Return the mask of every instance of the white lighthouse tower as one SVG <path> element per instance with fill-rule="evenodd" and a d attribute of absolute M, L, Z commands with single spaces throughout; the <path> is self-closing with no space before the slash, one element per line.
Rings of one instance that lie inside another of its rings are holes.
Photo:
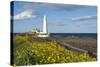
<path fill-rule="evenodd" d="M 43 31 L 44 33 L 48 33 L 48 27 L 47 22 L 47 18 L 48 17 L 44 16 L 43 21 Z"/>
<path fill-rule="evenodd" d="M 43 31 L 41 33 L 40 31 L 38 37 L 49 37 L 48 30 L 48 25 L 47 20 L 47 16 L 44 16 L 43 19 Z"/>

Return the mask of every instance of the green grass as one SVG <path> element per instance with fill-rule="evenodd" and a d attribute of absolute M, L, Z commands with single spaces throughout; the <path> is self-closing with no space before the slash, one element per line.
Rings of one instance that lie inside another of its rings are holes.
<path fill-rule="evenodd" d="M 14 48 L 13 46 L 14 52 L 14 64 L 17 65 L 28 65 L 43 64 L 49 64 L 58 63 L 62 63 L 77 62 L 85 62 L 92 61 L 96 61 L 96 58 L 91 58 L 88 56 L 89 55 L 85 53 L 81 54 L 77 52 L 73 51 L 67 49 L 62 46 L 61 46 L 54 41 L 48 41 L 47 39 L 43 38 L 34 38 L 22 36 L 15 36 L 14 39 L 14 44 L 13 42 Z"/>

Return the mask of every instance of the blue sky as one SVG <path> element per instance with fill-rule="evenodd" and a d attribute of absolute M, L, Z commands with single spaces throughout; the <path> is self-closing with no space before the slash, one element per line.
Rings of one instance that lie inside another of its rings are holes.
<path fill-rule="evenodd" d="M 87 6 L 79 5 L 63 4 L 56 4 L 44 3 L 30 2 L 14 1 L 14 7 L 13 5 L 14 11 L 14 15 L 12 16 L 14 21 L 13 24 L 14 24 L 14 28 L 13 28 L 15 33 L 24 32 L 29 32 L 33 29 L 32 28 L 36 27 L 41 30 L 42 30 L 43 16 L 46 15 L 47 17 L 48 25 L 48 29 L 49 33 L 96 33 L 97 31 L 97 7 L 95 6 Z"/>

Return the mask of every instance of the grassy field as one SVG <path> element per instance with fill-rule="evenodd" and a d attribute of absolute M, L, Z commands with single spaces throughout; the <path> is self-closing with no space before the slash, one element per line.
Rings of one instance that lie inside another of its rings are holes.
<path fill-rule="evenodd" d="M 93 58 L 89 57 L 89 55 L 85 53 L 80 53 L 70 50 L 67 49 L 62 46 L 61 46 L 55 41 L 49 41 L 45 38 L 34 38 L 30 37 L 20 36 L 16 35 L 18 36 L 14 36 L 13 44 L 11 44 L 15 47 L 13 47 L 14 51 L 14 64 L 19 66 L 20 65 L 29 65 L 44 64 L 49 64 L 60 63 L 64 63 L 79 62 L 85 62 L 92 61 L 96 61 L 96 58 Z"/>

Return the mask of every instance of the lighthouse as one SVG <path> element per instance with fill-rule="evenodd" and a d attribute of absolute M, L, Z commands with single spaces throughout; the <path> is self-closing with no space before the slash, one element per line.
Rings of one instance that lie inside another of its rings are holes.
<path fill-rule="evenodd" d="M 48 30 L 48 25 L 47 20 L 47 16 L 44 16 L 43 19 L 43 29 L 41 33 L 40 31 L 38 37 L 49 37 Z"/>
<path fill-rule="evenodd" d="M 44 16 L 43 21 L 43 31 L 44 33 L 48 33 L 48 29 L 47 18 L 48 17 Z"/>

